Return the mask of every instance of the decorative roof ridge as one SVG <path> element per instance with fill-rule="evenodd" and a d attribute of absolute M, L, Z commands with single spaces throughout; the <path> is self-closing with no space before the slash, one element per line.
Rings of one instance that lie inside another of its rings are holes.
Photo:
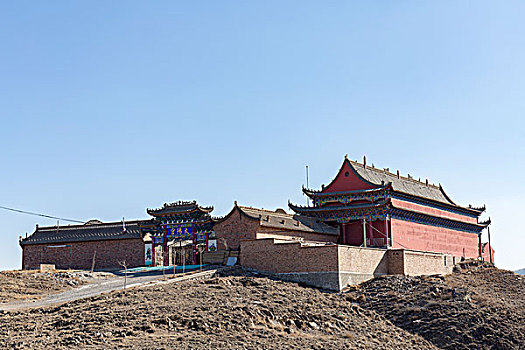
<path fill-rule="evenodd" d="M 246 206 L 238 205 L 237 207 L 241 209 L 244 209 L 262 211 L 267 212 L 271 214 L 279 214 L 284 215 L 282 214 L 289 215 L 291 214 L 289 213 L 281 213 L 274 210 L 265 209 L 263 208 L 258 208 L 250 206 Z M 283 209 L 281 208 L 277 208 L 276 210 Z"/>
<path fill-rule="evenodd" d="M 158 208 L 146 208 L 146 211 L 148 214 L 155 213 L 165 210 L 174 209 L 178 209 L 182 206 L 184 209 L 179 210 L 182 212 L 191 211 L 198 209 L 204 212 L 209 212 L 213 211 L 214 207 L 212 206 L 202 206 L 198 204 L 196 200 L 190 201 L 178 200 L 180 201 L 168 203 L 164 203 L 162 207 Z M 185 209 L 184 206 L 189 207 Z"/>
<path fill-rule="evenodd" d="M 172 206 L 181 205 L 197 205 L 197 204 L 196 200 L 190 201 L 179 200 L 179 201 L 169 203 L 165 203 L 163 204 L 163 208 L 172 207 Z"/>
<path fill-rule="evenodd" d="M 436 185 L 429 182 L 428 181 L 424 182 L 420 180 L 416 179 L 412 177 L 408 174 L 408 176 L 404 176 L 397 173 L 395 174 L 389 171 L 389 168 L 385 168 L 381 169 L 374 166 L 370 166 L 366 164 L 346 158 L 344 159 L 351 163 L 350 164 L 354 166 L 358 166 L 375 172 L 380 173 L 386 174 L 394 177 L 398 177 L 399 179 L 406 180 L 416 183 L 420 184 L 437 189 L 442 189 L 441 184 Z"/>

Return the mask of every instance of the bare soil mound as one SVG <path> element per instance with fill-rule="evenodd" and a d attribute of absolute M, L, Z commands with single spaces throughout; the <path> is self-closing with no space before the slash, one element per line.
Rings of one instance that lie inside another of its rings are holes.
<path fill-rule="evenodd" d="M 346 294 L 348 300 L 359 302 L 360 306 L 379 313 L 399 327 L 412 333 L 420 335 L 441 349 L 525 349 L 525 277 L 478 262 L 468 262 L 458 266 L 453 274 L 446 276 L 421 277 L 387 276 L 366 282 Z"/>
<path fill-rule="evenodd" d="M 248 276 L 228 276 L 202 281 L 188 281 L 127 290 L 76 301 L 56 307 L 0 314 L 0 347 L 16 349 L 68 349 L 72 348 L 93 349 L 135 349 L 139 348 L 158 349 L 311 349 L 437 349 L 423 338 L 400 329 L 376 314 L 349 302 L 339 294 L 331 294 L 289 283 Z"/>
<path fill-rule="evenodd" d="M 46 272 L 42 273 L 37 271 L 22 271 L 4 271 L 0 272 L 0 302 L 4 303 L 16 300 L 31 299 L 36 299 L 48 294 L 58 292 L 87 283 L 83 275 L 76 272 L 62 271 Z"/>

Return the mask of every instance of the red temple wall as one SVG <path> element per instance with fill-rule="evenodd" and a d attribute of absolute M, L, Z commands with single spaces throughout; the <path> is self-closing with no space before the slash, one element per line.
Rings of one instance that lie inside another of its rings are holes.
<path fill-rule="evenodd" d="M 446 253 L 459 257 L 463 256 L 467 258 L 478 258 L 478 237 L 476 234 L 453 230 L 434 226 L 426 225 L 395 219 L 391 219 L 391 225 L 393 240 L 393 247 L 435 252 Z"/>
<path fill-rule="evenodd" d="M 345 244 L 350 245 L 359 246 L 363 244 L 363 225 L 362 221 L 352 221 L 354 222 L 347 223 L 345 227 L 345 231 L 346 235 L 345 240 Z M 366 232 L 368 239 L 369 237 L 372 246 L 375 238 L 386 239 L 387 236 L 390 237 L 390 227 L 387 229 L 385 229 L 385 220 L 376 220 L 372 222 L 372 229 L 368 221 L 366 224 Z"/>
<path fill-rule="evenodd" d="M 356 221 L 345 224 L 345 229 L 346 237 L 345 244 L 357 246 L 359 246 L 363 244 L 363 227 L 362 222 Z"/>
<path fill-rule="evenodd" d="M 455 220 L 477 224 L 477 218 L 470 217 L 465 215 L 453 213 L 448 211 L 438 209 L 427 206 L 396 199 L 392 198 L 391 201 L 393 205 L 399 208 L 402 208 L 420 212 L 435 216 L 449 218 Z"/>
<path fill-rule="evenodd" d="M 354 173 L 354 171 L 351 167 L 347 161 L 345 161 L 340 171 L 337 175 L 333 182 L 322 191 L 323 193 L 332 192 L 371 189 L 378 187 L 367 183 Z M 344 175 L 348 172 L 348 176 Z"/>

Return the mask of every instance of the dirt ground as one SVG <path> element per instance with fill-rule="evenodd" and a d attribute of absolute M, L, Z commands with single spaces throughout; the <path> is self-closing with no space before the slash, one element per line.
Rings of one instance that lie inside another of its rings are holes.
<path fill-rule="evenodd" d="M 341 293 L 328 293 L 295 284 L 265 278 L 239 268 L 223 272 L 220 276 L 207 280 L 194 280 L 118 291 L 51 307 L 0 313 L 0 348 L 21 349 L 306 349 L 525 349 L 525 277 L 477 263 L 462 265 L 453 275 L 419 277 L 387 276 L 370 281 Z"/>
<path fill-rule="evenodd" d="M 324 293 L 312 288 L 305 288 L 295 284 L 248 276 L 225 276 L 202 281 L 190 281 L 126 290 L 75 301 L 54 307 L 0 314 L 0 347 L 14 349 L 69 349 L 73 348 L 92 349 L 319 349 L 437 349 L 418 335 L 413 335 L 395 326 L 373 312 L 367 311 L 348 301 L 339 294 Z"/>
<path fill-rule="evenodd" d="M 0 272 L 0 302 L 5 303 L 16 300 L 38 299 L 48 294 L 55 293 L 87 283 L 90 278 L 87 273 L 75 271 L 63 271 L 45 272 L 21 270 L 15 271 L 4 271 Z"/>
<path fill-rule="evenodd" d="M 420 335 L 438 347 L 444 349 L 525 349 L 525 276 L 520 276 L 510 271 L 502 270 L 476 262 L 469 262 L 457 267 L 454 273 L 447 276 L 421 277 L 387 276 L 366 282 L 357 288 L 350 289 L 346 294 L 347 299 L 358 302 L 361 307 L 372 310 L 390 320 L 397 326 L 414 334 Z"/>

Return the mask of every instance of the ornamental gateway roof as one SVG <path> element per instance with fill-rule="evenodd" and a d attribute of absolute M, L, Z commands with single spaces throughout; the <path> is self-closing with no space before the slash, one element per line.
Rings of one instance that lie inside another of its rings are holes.
<path fill-rule="evenodd" d="M 34 233 L 28 237 L 20 241 L 20 245 L 67 243 L 87 241 L 109 240 L 122 239 L 141 239 L 142 235 L 137 221 L 103 223 L 94 221 L 90 221 L 82 225 L 75 225 L 43 227 L 37 227 Z"/>
<path fill-rule="evenodd" d="M 172 203 L 165 203 L 162 208 L 151 209 L 147 209 L 147 213 L 153 216 L 162 215 L 172 215 L 185 214 L 196 211 L 199 211 L 206 214 L 214 210 L 213 206 L 205 207 L 198 205 L 196 201 L 179 201 Z"/>

